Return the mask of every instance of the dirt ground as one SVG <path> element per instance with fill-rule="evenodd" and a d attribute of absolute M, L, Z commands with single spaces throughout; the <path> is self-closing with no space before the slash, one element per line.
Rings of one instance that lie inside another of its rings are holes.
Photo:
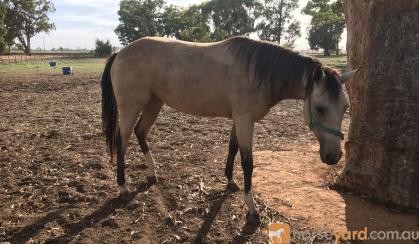
<path fill-rule="evenodd" d="M 81 243 L 116 243 L 237 242 L 247 242 L 260 243 L 267 242 L 266 223 L 280 221 L 290 223 L 294 228 L 302 230 L 307 229 L 330 233 L 333 228 L 347 223 L 343 216 L 346 212 L 338 212 L 346 205 L 329 189 L 344 164 L 328 168 L 318 160 L 316 141 L 304 124 L 301 113 L 302 103 L 298 101 L 287 101 L 276 106 L 266 118 L 256 125 L 254 145 L 256 164 L 254 181 L 257 207 L 262 218 L 262 228 L 255 228 L 245 224 L 245 207 L 241 192 L 230 193 L 225 190 L 224 166 L 228 148 L 229 133 L 232 122 L 225 119 L 202 118 L 181 114 L 165 106 L 149 136 L 149 143 L 158 167 L 159 183 L 153 186 L 146 184 L 146 165 L 133 136 L 127 155 L 127 182 L 132 194 L 127 204 L 119 200 L 115 179 L 114 166 L 110 165 L 103 137 L 101 133 L 99 73 L 69 76 L 53 75 L 21 75 L 0 77 L 0 106 L 1 110 L 0 129 L 0 240 L 15 243 L 59 243 L 64 242 Z M 238 182 L 242 188 L 242 171 L 236 157 L 235 174 Z M 320 209 L 313 218 L 308 208 Z M 320 242 L 314 239 L 310 240 L 296 240 L 296 242 Z M 346 115 L 344 125 L 347 130 L 349 120 Z M 397 218 L 406 219 L 403 215 L 396 213 Z M 335 204 L 339 205 L 336 210 L 332 209 Z M 327 224 L 335 218 L 334 224 Z M 327 201 L 329 197 L 337 200 Z"/>
<path fill-rule="evenodd" d="M 313 230 L 322 230 L 333 233 L 339 232 L 341 236 L 349 231 L 358 231 L 367 229 L 369 233 L 373 231 L 397 231 L 401 234 L 405 231 L 419 231 L 419 224 L 417 215 L 413 214 L 403 213 L 374 204 L 363 196 L 359 197 L 346 192 L 334 190 L 334 182 L 330 180 L 338 177 L 341 166 L 329 166 L 322 163 L 318 156 L 317 145 L 308 143 L 304 148 L 301 144 L 282 145 L 278 151 L 260 151 L 255 153 L 255 159 L 259 163 L 254 172 L 254 180 L 255 190 L 268 206 L 271 206 L 286 217 L 291 226 L 309 227 Z M 400 243 L 396 236 L 392 240 L 369 241 L 373 243 Z M 418 242 L 406 240 L 401 243 L 416 243 Z"/>

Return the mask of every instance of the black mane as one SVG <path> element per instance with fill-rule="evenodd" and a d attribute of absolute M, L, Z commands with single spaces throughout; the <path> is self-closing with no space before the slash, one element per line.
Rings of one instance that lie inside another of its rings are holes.
<path fill-rule="evenodd" d="M 310 94 L 313 86 L 313 79 L 310 78 L 316 68 L 323 67 L 320 61 L 314 58 L 301 55 L 298 53 L 269 42 L 253 40 L 246 37 L 234 37 L 226 40 L 227 48 L 232 52 L 235 57 L 246 65 L 250 81 L 255 85 L 251 88 L 258 88 L 265 87 L 270 90 L 273 102 L 280 96 L 287 95 L 282 93 L 293 89 L 297 82 L 301 82 L 305 74 L 309 75 L 306 88 L 306 95 Z M 330 75 L 334 76 L 331 68 L 323 68 L 326 76 L 325 83 L 326 90 L 334 96 L 338 96 L 340 89 L 340 82 L 335 79 L 331 79 Z"/>

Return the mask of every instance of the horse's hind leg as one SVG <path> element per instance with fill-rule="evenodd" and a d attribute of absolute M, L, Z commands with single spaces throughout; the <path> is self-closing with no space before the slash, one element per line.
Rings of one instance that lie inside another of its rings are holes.
<path fill-rule="evenodd" d="M 148 169 L 148 174 L 147 176 L 148 182 L 152 184 L 157 183 L 156 169 L 155 163 L 150 151 L 146 140 L 148 132 L 151 127 L 154 123 L 161 109 L 163 104 L 161 100 L 155 96 L 152 97 L 146 106 L 141 115 L 140 119 L 137 124 L 134 130 L 141 149 L 145 156 L 147 161 Z"/>
<path fill-rule="evenodd" d="M 126 110 L 120 109 L 120 126 L 118 135 L 117 140 L 117 183 L 120 189 L 120 194 L 123 198 L 129 193 L 128 189 L 125 184 L 125 165 L 124 160 L 125 162 L 126 147 L 127 149 L 129 139 L 133 131 L 134 127 L 139 115 L 139 111 L 131 110 Z"/>
<path fill-rule="evenodd" d="M 238 151 L 238 144 L 235 127 L 235 126 L 234 122 L 233 125 L 230 136 L 229 146 L 229 150 L 225 168 L 225 174 L 228 180 L 227 189 L 231 191 L 237 191 L 240 189 L 239 188 L 234 179 L 233 176 L 234 163 L 235 157 Z"/>

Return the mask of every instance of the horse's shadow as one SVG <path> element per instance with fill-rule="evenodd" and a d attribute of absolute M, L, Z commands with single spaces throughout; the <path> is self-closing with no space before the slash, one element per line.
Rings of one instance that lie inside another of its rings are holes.
<path fill-rule="evenodd" d="M 128 195 L 123 198 L 119 197 L 107 200 L 101 207 L 89 215 L 84 217 L 79 221 L 75 223 L 68 223 L 61 215 L 66 209 L 77 208 L 73 205 L 69 205 L 49 213 L 45 216 L 33 223 L 14 233 L 10 237 L 10 241 L 13 243 L 25 243 L 37 234 L 49 222 L 56 221 L 66 229 L 64 234 L 53 239 L 46 240 L 49 243 L 64 243 L 70 241 L 72 238 L 85 229 L 91 227 L 100 221 L 106 218 L 110 215 L 117 209 L 122 208 L 132 201 L 137 194 L 147 191 L 151 185 L 147 183 L 141 183 L 135 191 L 133 191 Z"/>
<path fill-rule="evenodd" d="M 205 220 L 201 226 L 193 242 L 194 243 L 203 243 L 213 223 L 221 208 L 224 203 L 232 193 L 229 191 L 227 191 L 215 201 L 214 201 L 212 206 Z M 232 243 L 243 243 L 247 241 L 249 236 L 252 236 L 258 229 L 260 227 L 252 224 L 246 223 L 243 227 L 241 233 L 232 240 Z"/>
<path fill-rule="evenodd" d="M 73 207 L 72 205 L 68 205 L 57 210 L 50 212 L 49 213 L 32 224 L 26 226 L 20 230 L 12 234 L 9 239 L 13 243 L 25 243 L 31 239 L 34 236 L 41 231 L 48 222 L 56 221 L 60 222 L 65 221 L 63 217 L 61 215 L 64 211 Z"/>
<path fill-rule="evenodd" d="M 146 191 L 150 188 L 151 184 L 145 183 L 141 183 L 134 192 L 133 190 L 128 196 L 123 198 L 119 197 L 107 200 L 100 208 L 75 223 L 69 223 L 66 219 L 62 217 L 62 213 L 69 209 L 78 208 L 74 205 L 70 205 L 64 206 L 59 209 L 49 213 L 32 224 L 26 226 L 20 230 L 12 234 L 9 239 L 10 239 L 11 243 L 24 243 L 28 241 L 42 230 L 48 222 L 57 221 L 65 230 L 64 234 L 55 238 L 46 240 L 47 243 L 65 243 L 71 241 L 74 237 L 85 229 L 93 226 L 110 215 L 116 210 L 124 207 L 128 204 L 139 194 Z M 213 202 L 213 204 L 206 218 L 200 228 L 193 242 L 194 243 L 203 243 L 215 219 L 222 207 L 224 203 L 228 198 L 232 192 L 226 192 Z M 241 234 L 235 237 L 232 242 L 235 243 L 242 243 L 248 241 L 248 236 L 252 236 L 259 227 L 246 223 L 243 228 Z"/>

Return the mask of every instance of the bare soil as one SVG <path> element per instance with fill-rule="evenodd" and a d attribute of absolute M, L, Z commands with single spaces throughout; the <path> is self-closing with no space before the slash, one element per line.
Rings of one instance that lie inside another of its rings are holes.
<path fill-rule="evenodd" d="M 340 209 L 346 204 L 340 200 L 328 201 L 328 194 L 318 199 L 316 193 L 327 190 L 333 183 L 343 164 L 333 167 L 327 167 L 318 161 L 316 141 L 304 124 L 301 113 L 302 103 L 298 101 L 286 101 L 273 108 L 270 114 L 256 125 L 254 146 L 255 154 L 255 175 L 254 182 L 257 206 L 262 218 L 262 224 L 259 228 L 245 224 L 245 207 L 241 192 L 231 193 L 225 190 L 224 166 L 228 148 L 229 132 L 232 124 L 230 120 L 215 118 L 201 118 L 179 113 L 165 106 L 149 136 L 149 143 L 158 167 L 159 183 L 152 186 L 147 184 L 145 159 L 140 153 L 136 140 L 132 137 L 127 157 L 127 182 L 132 194 L 127 204 L 119 200 L 115 178 L 114 165 L 109 164 L 109 158 L 101 131 L 99 73 L 69 76 L 53 75 L 21 75 L 0 77 L 0 106 L 1 110 L 0 131 L 0 240 L 15 243 L 59 243 L 63 242 L 80 243 L 116 243 L 237 242 L 247 242 L 260 243 L 267 242 L 266 225 L 270 222 L 280 221 L 289 223 L 297 229 L 309 229 L 331 233 L 333 227 L 346 222 Z M 236 157 L 235 174 L 238 182 L 242 188 L 242 171 Z M 326 226 L 324 219 L 337 219 L 338 224 Z M 306 208 L 320 209 L 314 217 L 309 216 L 311 210 Z M 346 129 L 349 121 L 346 115 L 344 124 Z M 334 204 L 338 204 L 338 210 L 334 211 Z M 295 240 L 303 244 L 308 240 Z"/>
<path fill-rule="evenodd" d="M 419 224 L 417 215 L 399 212 L 372 203 L 364 196 L 359 197 L 346 192 L 341 192 L 334 190 L 334 182 L 330 179 L 336 179 L 340 173 L 341 165 L 329 166 L 322 163 L 318 156 L 317 145 L 308 143 L 304 148 L 302 145 L 290 144 L 282 146 L 280 150 L 274 151 L 260 151 L 255 153 L 255 160 L 259 163 L 254 172 L 254 180 L 255 190 L 268 206 L 271 206 L 286 217 L 292 225 L 308 227 L 313 230 L 322 230 L 332 233 L 339 232 L 341 236 L 348 231 L 357 231 L 366 230 L 370 233 L 374 231 L 397 231 L 401 234 L 405 231 L 419 231 Z M 400 243 L 394 236 L 394 240 L 370 241 L 374 243 Z M 406 240 L 401 243 L 417 243 L 413 240 Z"/>

